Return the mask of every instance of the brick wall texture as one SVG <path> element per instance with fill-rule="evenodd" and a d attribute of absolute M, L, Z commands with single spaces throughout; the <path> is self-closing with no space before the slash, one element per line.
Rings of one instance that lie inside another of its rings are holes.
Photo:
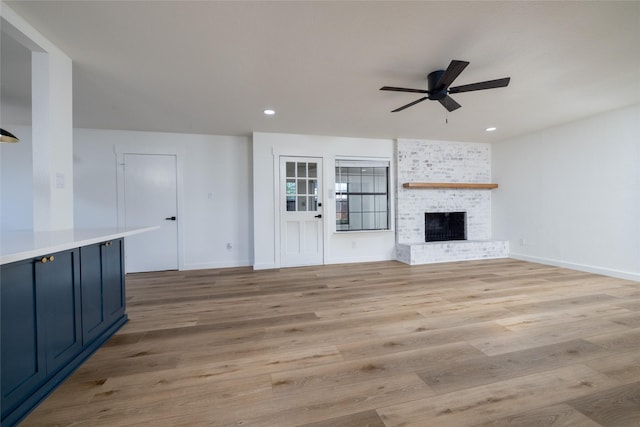
<path fill-rule="evenodd" d="M 396 147 L 396 181 L 397 185 L 396 200 L 396 243 L 407 244 L 424 242 L 424 212 L 467 212 L 467 240 L 491 240 L 491 190 L 457 189 L 406 189 L 401 186 L 406 182 L 482 183 L 491 183 L 491 144 L 398 139 Z"/>

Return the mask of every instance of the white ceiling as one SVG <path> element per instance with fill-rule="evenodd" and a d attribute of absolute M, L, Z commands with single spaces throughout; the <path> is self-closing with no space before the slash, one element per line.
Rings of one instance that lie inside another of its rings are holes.
<path fill-rule="evenodd" d="M 237 135 L 249 135 L 254 131 L 388 138 L 402 137 L 485 142 L 500 140 L 640 102 L 640 2 L 484 2 L 362 2 L 308 2 L 72 1 L 9 1 L 9 5 L 74 60 L 74 127 Z M 426 89 L 426 74 L 446 67 L 452 58 L 471 62 L 452 86 L 511 76 L 510 87 L 453 95 L 463 108 L 449 113 L 437 102 L 426 101 L 396 114 L 389 111 L 417 99 L 421 95 L 378 91 L 384 85 Z M 278 111 L 274 117 L 265 117 L 262 112 L 268 106 Z M 496 133 L 484 132 L 487 126 L 498 126 Z"/>

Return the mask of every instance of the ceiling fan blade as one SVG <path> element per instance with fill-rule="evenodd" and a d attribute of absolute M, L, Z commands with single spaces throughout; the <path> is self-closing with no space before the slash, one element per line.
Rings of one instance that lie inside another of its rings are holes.
<path fill-rule="evenodd" d="M 452 82 L 456 79 L 469 64 L 470 63 L 466 61 L 452 60 L 447 68 L 435 86 L 436 90 L 437 91 L 448 88 Z"/>
<path fill-rule="evenodd" d="M 403 92 L 420 93 L 429 93 L 427 90 L 415 89 L 396 87 L 385 86 L 381 88 L 380 89 L 380 90 L 391 91 Z"/>
<path fill-rule="evenodd" d="M 505 78 L 487 81 L 453 87 L 449 88 L 449 93 L 456 93 L 473 91 L 489 89 L 502 87 L 506 87 L 510 81 L 510 77 Z"/>
<path fill-rule="evenodd" d="M 424 97 L 405 105 L 398 108 L 394 110 L 391 111 L 393 112 L 398 112 L 403 110 L 414 105 L 424 101 L 428 99 L 428 97 Z"/>
<path fill-rule="evenodd" d="M 441 99 L 439 99 L 439 102 L 450 112 L 455 110 L 461 107 L 461 105 L 457 103 L 454 99 L 447 95 L 447 96 Z"/>

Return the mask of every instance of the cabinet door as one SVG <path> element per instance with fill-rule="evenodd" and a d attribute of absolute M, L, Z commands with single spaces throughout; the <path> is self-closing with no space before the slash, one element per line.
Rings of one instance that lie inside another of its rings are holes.
<path fill-rule="evenodd" d="M 82 316 L 82 327 L 83 341 L 85 345 L 97 337 L 116 321 L 124 315 L 125 309 L 125 300 L 123 266 L 123 252 L 124 248 L 122 238 L 93 245 L 85 246 L 80 249 L 81 259 Z"/>
<path fill-rule="evenodd" d="M 81 267 L 82 311 L 82 323 L 83 343 L 86 345 L 103 332 L 106 328 L 106 314 L 104 309 L 103 300 L 104 291 L 102 277 L 102 243 L 80 247 Z"/>
<path fill-rule="evenodd" d="M 124 248 L 123 239 L 118 239 L 104 243 L 102 246 L 102 278 L 104 293 L 104 309 L 106 313 L 107 321 L 109 325 L 124 315 L 125 309 L 125 289 L 124 272 L 123 268 L 124 264 Z"/>
<path fill-rule="evenodd" d="M 35 269 L 33 260 L 29 260 L 3 265 L 0 270 L 1 332 L 1 398 L 2 418 L 12 410 L 44 380 L 46 375 L 46 364 L 44 346 L 44 323 L 43 318 L 39 313 L 42 304 L 47 304 L 46 300 L 39 298 L 36 290 Z"/>
<path fill-rule="evenodd" d="M 35 267 L 37 290 L 39 296 L 38 301 L 43 304 L 38 313 L 44 313 L 45 325 L 45 338 L 47 369 L 48 374 L 54 373 L 80 352 L 82 348 L 81 319 L 80 302 L 79 249 L 72 250 L 48 255 L 49 261 L 45 262 L 36 262 Z"/>

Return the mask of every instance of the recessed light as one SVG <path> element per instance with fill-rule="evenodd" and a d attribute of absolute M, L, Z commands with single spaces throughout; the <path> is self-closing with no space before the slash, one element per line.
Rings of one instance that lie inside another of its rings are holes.
<path fill-rule="evenodd" d="M 496 130 L 498 128 L 494 127 L 489 127 L 485 129 L 488 132 L 492 132 Z"/>
<path fill-rule="evenodd" d="M 272 116 L 275 115 L 275 110 L 271 109 L 265 109 L 263 112 L 264 114 L 268 116 Z"/>

